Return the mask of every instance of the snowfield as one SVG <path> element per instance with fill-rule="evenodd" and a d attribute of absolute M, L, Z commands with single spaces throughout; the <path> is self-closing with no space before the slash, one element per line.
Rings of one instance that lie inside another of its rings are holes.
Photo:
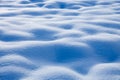
<path fill-rule="evenodd" d="M 120 0 L 0 0 L 0 80 L 120 80 Z"/>

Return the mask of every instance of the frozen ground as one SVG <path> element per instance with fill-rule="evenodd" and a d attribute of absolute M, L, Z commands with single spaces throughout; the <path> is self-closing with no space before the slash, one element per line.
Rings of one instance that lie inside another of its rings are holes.
<path fill-rule="evenodd" d="M 0 80 L 120 80 L 120 0 L 0 0 Z"/>

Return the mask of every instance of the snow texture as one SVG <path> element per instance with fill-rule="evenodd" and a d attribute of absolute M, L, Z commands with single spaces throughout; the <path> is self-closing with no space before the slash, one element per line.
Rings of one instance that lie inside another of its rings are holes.
<path fill-rule="evenodd" d="M 120 0 L 0 0 L 0 80 L 120 80 Z"/>

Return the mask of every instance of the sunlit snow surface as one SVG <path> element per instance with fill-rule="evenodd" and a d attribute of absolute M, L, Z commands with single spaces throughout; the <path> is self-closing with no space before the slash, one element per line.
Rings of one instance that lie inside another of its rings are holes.
<path fill-rule="evenodd" d="M 0 80 L 120 80 L 120 0 L 0 0 Z"/>

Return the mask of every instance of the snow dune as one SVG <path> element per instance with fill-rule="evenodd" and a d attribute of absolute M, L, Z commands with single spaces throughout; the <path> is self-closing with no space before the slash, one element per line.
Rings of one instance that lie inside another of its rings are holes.
<path fill-rule="evenodd" d="M 0 79 L 3 80 L 61 80 L 120 80 L 120 53 L 119 55 L 120 49 L 120 1 L 118 0 L 61 0 L 0 0 Z"/>

